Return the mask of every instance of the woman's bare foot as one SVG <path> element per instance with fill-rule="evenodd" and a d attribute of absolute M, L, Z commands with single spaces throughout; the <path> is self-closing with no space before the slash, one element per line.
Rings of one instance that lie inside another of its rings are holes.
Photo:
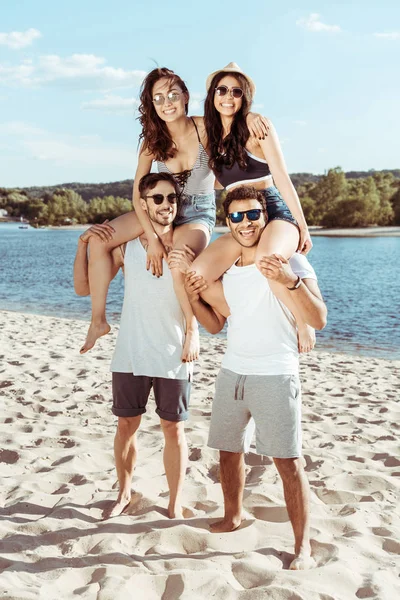
<path fill-rule="evenodd" d="M 296 554 L 294 560 L 290 563 L 289 569 L 294 570 L 307 570 L 315 567 L 316 563 L 314 559 L 311 555 L 311 549 L 304 550 L 300 550 L 300 552 Z"/>
<path fill-rule="evenodd" d="M 94 346 L 98 338 L 109 333 L 111 329 L 107 321 L 102 321 L 100 322 L 91 322 L 84 345 L 80 348 L 80 354 L 84 354 Z"/>
<path fill-rule="evenodd" d="M 300 353 L 305 353 L 309 352 L 314 348 L 316 340 L 315 331 L 313 328 L 306 324 L 298 327 L 297 338 L 298 336 L 298 348 Z"/>
<path fill-rule="evenodd" d="M 194 329 L 188 329 L 187 331 L 181 358 L 182 362 L 191 362 L 199 358 L 200 349 L 200 345 L 199 334 L 198 328 Z"/>
<path fill-rule="evenodd" d="M 129 496 L 122 496 L 118 497 L 117 501 L 112 503 L 108 507 L 104 509 L 102 515 L 102 519 L 104 520 L 121 515 L 128 507 L 130 503 L 131 497 Z"/>
<path fill-rule="evenodd" d="M 210 525 L 210 529 L 212 533 L 219 533 L 230 532 L 234 531 L 240 527 L 242 521 L 242 517 L 234 518 L 225 518 L 221 521 L 219 521 Z"/>

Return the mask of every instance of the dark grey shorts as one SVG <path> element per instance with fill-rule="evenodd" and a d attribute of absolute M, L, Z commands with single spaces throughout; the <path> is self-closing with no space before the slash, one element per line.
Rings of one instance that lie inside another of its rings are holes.
<path fill-rule="evenodd" d="M 145 413 L 148 399 L 151 389 L 153 388 L 156 405 L 156 413 L 164 420 L 175 422 L 187 420 L 191 385 L 191 382 L 186 380 L 140 376 L 136 376 L 131 373 L 126 373 L 112 372 L 112 384 L 113 402 L 112 411 L 114 415 L 121 417 L 134 417 Z"/>

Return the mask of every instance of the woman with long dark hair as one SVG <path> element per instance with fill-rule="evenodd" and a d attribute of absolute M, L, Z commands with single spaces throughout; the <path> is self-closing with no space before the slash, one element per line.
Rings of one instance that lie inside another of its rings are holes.
<path fill-rule="evenodd" d="M 148 241 L 147 266 L 157 276 L 162 276 L 163 258 L 167 258 L 168 251 L 159 240 L 146 213 L 141 206 L 138 183 L 142 177 L 151 171 L 152 163 L 156 162 L 159 171 L 171 173 L 179 183 L 182 191 L 179 201 L 178 217 L 175 221 L 174 248 L 196 256 L 208 245 L 215 222 L 215 208 L 214 175 L 209 165 L 209 158 L 205 149 L 207 145 L 202 117 L 188 117 L 189 92 L 185 83 L 176 73 L 166 68 L 156 68 L 147 75 L 143 82 L 140 93 L 139 120 L 142 126 L 141 145 L 133 190 L 133 205 L 136 212 L 131 212 L 114 219 L 110 224 L 114 231 L 111 239 L 102 242 L 97 236 L 90 237 L 89 270 L 89 281 L 92 304 L 92 319 L 85 343 L 81 349 L 81 353 L 88 351 L 99 337 L 110 331 L 106 318 L 105 310 L 108 287 L 112 277 L 112 266 L 111 251 L 116 247 L 145 233 Z M 186 319 L 186 338 L 182 356 L 182 361 L 191 361 L 197 358 L 199 350 L 198 327 L 184 288 L 184 276 L 179 269 L 172 268 L 172 273 L 176 292 Z M 259 132 L 261 124 L 255 123 L 253 132 Z"/>
<path fill-rule="evenodd" d="M 257 254 L 257 264 L 262 256 L 277 254 L 287 259 L 297 250 L 306 254 L 312 247 L 308 229 L 296 191 L 289 177 L 277 135 L 271 122 L 268 120 L 268 135 L 257 138 L 251 135 L 247 123 L 247 119 L 255 91 L 254 81 L 233 62 L 225 67 L 211 74 L 206 81 L 207 92 L 204 121 L 208 144 L 209 163 L 221 187 L 230 190 L 237 186 L 248 183 L 260 190 L 266 198 L 268 217 L 268 223 L 259 243 Z M 203 276 L 209 282 L 215 282 L 233 264 L 240 254 L 240 246 L 229 233 L 221 237 L 202 253 L 193 264 L 192 269 Z M 300 351 L 306 352 L 313 348 L 315 338 L 314 331 L 305 324 L 301 319 L 297 318 L 299 346 Z M 277 297 L 284 302 L 296 317 L 296 310 L 287 290 L 280 284 L 270 281 L 271 288 Z"/>

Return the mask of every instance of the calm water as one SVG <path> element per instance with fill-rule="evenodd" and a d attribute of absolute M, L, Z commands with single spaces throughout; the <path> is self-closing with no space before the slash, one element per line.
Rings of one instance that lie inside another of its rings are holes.
<path fill-rule="evenodd" d="M 400 251 L 400 238 L 335 238 L 313 237 L 314 247 L 309 257 L 319 277 L 319 284 L 328 306 L 329 314 L 327 327 L 318 334 L 318 347 L 336 351 L 400 359 L 400 308 L 398 276 L 396 272 Z M 72 279 L 72 268 L 79 231 L 35 230 L 20 230 L 15 224 L 0 225 L 0 309 L 83 319 L 90 319 L 90 298 L 79 298 L 74 293 Z M 111 285 L 108 303 L 108 315 L 113 322 L 117 320 L 122 306 L 123 280 L 120 273 Z"/>

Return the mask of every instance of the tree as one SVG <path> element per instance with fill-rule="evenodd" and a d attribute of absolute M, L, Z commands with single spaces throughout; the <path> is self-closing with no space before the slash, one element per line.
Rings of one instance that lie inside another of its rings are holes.
<path fill-rule="evenodd" d="M 346 197 L 347 191 L 347 181 L 344 173 L 339 166 L 333 169 L 330 169 L 310 191 L 309 195 L 315 202 L 316 210 L 320 220 L 320 224 L 328 226 L 335 226 L 331 224 L 335 222 L 337 209 L 342 201 Z"/>

